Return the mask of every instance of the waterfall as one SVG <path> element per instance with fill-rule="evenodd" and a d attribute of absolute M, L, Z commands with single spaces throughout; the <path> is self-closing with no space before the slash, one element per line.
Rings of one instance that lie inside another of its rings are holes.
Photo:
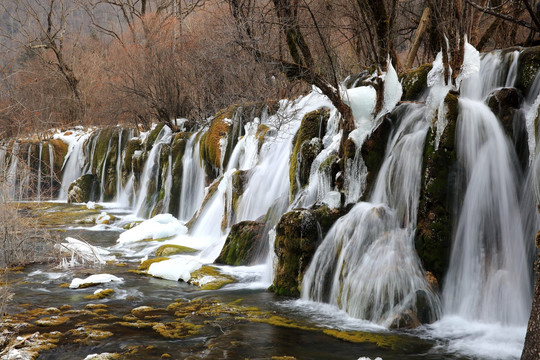
<path fill-rule="evenodd" d="M 118 200 L 122 191 L 122 156 L 123 152 L 122 143 L 122 136 L 125 130 L 121 127 L 119 132 L 118 139 L 118 145 L 116 165 L 116 199 Z M 128 140 L 131 136 L 128 130 Z"/>
<path fill-rule="evenodd" d="M 444 290 L 444 300 L 447 313 L 459 315 L 467 319 L 508 324 L 525 324 L 528 318 L 531 295 L 531 282 L 528 269 L 527 253 L 520 215 L 518 172 L 516 156 L 497 119 L 487 106 L 480 101 L 460 99 L 460 113 L 456 138 L 458 149 L 458 160 L 463 166 L 458 183 L 467 184 L 457 225 L 449 269 Z"/>
<path fill-rule="evenodd" d="M 416 213 L 420 190 L 420 177 L 423 155 L 424 142 L 429 124 L 424 117 L 424 106 L 409 106 L 390 142 L 369 203 L 358 203 L 351 211 L 336 222 L 319 247 L 304 277 L 302 292 L 302 299 L 330 303 L 344 310 L 352 316 L 376 322 L 388 326 L 399 319 L 404 312 L 417 310 L 416 303 L 422 298 L 430 311 L 425 320 L 435 320 L 439 315 L 440 309 L 439 300 L 428 283 L 414 248 L 414 232 L 416 225 Z"/>
<path fill-rule="evenodd" d="M 17 169 L 19 158 L 18 159 L 20 145 L 17 141 L 13 145 L 12 151 L 10 155 L 10 164 L 8 168 L 6 177 L 7 183 L 7 189 L 8 199 L 13 200 L 17 199 L 16 193 L 17 191 L 16 187 L 17 177 Z"/>
<path fill-rule="evenodd" d="M 101 175 L 100 184 L 101 188 L 100 195 L 100 202 L 104 202 L 105 192 L 105 184 L 107 172 L 107 162 L 109 155 L 113 138 L 112 136 L 108 141 L 107 149 L 104 156 L 101 171 Z M 98 136 L 96 136 L 97 140 Z"/>
<path fill-rule="evenodd" d="M 54 177 L 55 179 L 54 166 L 55 161 L 54 154 L 54 150 L 53 146 L 51 142 L 50 141 L 48 145 L 49 155 L 49 161 L 50 179 L 49 183 L 50 193 L 51 200 L 54 196 Z"/>
<path fill-rule="evenodd" d="M 137 215 L 144 217 L 148 217 L 155 203 L 159 192 L 158 184 L 157 182 L 160 175 L 160 162 L 161 150 L 163 146 L 170 143 L 172 139 L 172 130 L 167 126 L 163 126 L 156 138 L 151 150 L 145 163 L 140 182 L 140 191 L 137 197 L 137 202 L 135 208 Z"/>
<path fill-rule="evenodd" d="M 172 154 L 172 149 L 169 150 L 166 178 L 163 189 L 164 191 L 163 205 L 162 208 L 164 212 L 168 212 L 170 203 L 172 184 L 173 180 L 172 167 L 172 163 L 173 159 Z"/>
<path fill-rule="evenodd" d="M 190 137 L 186 145 L 185 153 L 182 158 L 183 173 L 180 203 L 180 211 L 178 215 L 180 220 L 187 221 L 191 219 L 201 204 L 204 198 L 204 180 L 205 174 L 201 164 L 199 148 L 200 146 L 199 140 L 200 134 L 196 133 Z"/>
<path fill-rule="evenodd" d="M 39 144 L 38 167 L 37 176 L 38 179 L 37 188 L 37 198 L 39 202 L 41 199 L 41 193 L 42 173 L 42 154 L 43 144 L 41 141 Z"/>
<path fill-rule="evenodd" d="M 91 161 L 87 163 L 84 149 L 86 144 L 92 133 L 85 133 L 77 138 L 76 140 L 70 143 L 62 169 L 62 180 L 58 198 L 63 200 L 67 199 L 68 190 L 71 183 L 83 174 L 85 168 L 87 168 Z"/>

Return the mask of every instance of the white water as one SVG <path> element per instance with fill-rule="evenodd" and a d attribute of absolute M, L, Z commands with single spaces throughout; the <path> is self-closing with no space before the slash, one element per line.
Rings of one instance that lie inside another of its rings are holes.
<path fill-rule="evenodd" d="M 388 146 L 385 160 L 381 168 L 370 203 L 359 203 L 349 213 L 338 220 L 319 247 L 304 277 L 302 288 L 302 299 L 330 303 L 345 311 L 352 316 L 389 326 L 405 312 L 409 310 L 416 311 L 417 296 L 424 297 L 431 310 L 429 317 L 436 320 L 440 311 L 438 299 L 428 284 L 419 260 L 414 249 L 414 229 L 416 225 L 416 212 L 420 190 L 420 175 L 424 142 L 429 124 L 423 117 L 423 107 L 410 107 Z"/>
<path fill-rule="evenodd" d="M 144 217 L 148 217 L 152 209 L 159 192 L 157 185 L 156 179 L 159 175 L 160 167 L 160 156 L 163 145 L 169 144 L 172 138 L 172 132 L 168 126 L 163 126 L 163 127 L 158 134 L 146 161 L 141 176 L 139 186 L 140 190 L 137 196 L 137 200 L 135 208 L 137 215 Z"/>
<path fill-rule="evenodd" d="M 183 173 L 181 194 L 179 219 L 188 222 L 198 209 L 200 206 L 204 198 L 204 180 L 205 174 L 201 164 L 199 148 L 200 148 L 199 138 L 199 134 L 197 133 L 191 136 L 187 142 L 185 152 L 182 158 Z"/>

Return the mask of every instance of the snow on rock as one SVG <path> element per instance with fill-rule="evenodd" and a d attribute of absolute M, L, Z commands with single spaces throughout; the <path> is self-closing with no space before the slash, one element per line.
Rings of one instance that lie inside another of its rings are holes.
<path fill-rule="evenodd" d="M 478 73 L 480 69 L 480 62 L 481 64 L 480 54 L 477 49 L 466 41 L 464 51 L 464 57 L 460 72 L 456 80 L 456 84 L 458 88 L 459 88 L 462 81 L 469 78 L 474 75 Z"/>
<path fill-rule="evenodd" d="M 375 109 L 377 98 L 376 90 L 370 86 L 364 86 L 345 90 L 342 95 L 344 102 L 351 107 L 355 121 L 355 126 L 360 126 L 365 119 L 372 119 Z"/>
<path fill-rule="evenodd" d="M 201 268 L 203 264 L 193 257 L 185 256 L 179 256 L 168 260 L 162 261 L 151 264 L 147 272 L 150 275 L 160 278 L 173 281 L 184 280 L 182 281 L 188 282 L 191 278 L 191 273 Z"/>
<path fill-rule="evenodd" d="M 96 224 L 108 224 L 112 221 L 112 217 L 108 214 L 106 212 L 102 212 L 96 219 Z"/>
<path fill-rule="evenodd" d="M 64 254 L 68 254 L 71 256 L 71 260 L 63 259 L 63 267 L 69 267 L 87 263 L 87 262 L 100 264 L 104 264 L 108 261 L 116 260 L 115 256 L 111 255 L 109 251 L 89 244 L 88 243 L 68 236 L 63 243 L 55 245 L 55 248 Z"/>
<path fill-rule="evenodd" d="M 117 241 L 120 244 L 124 244 L 131 243 L 147 239 L 159 239 L 166 238 L 187 233 L 187 228 L 171 214 L 159 214 L 152 218 L 144 221 L 138 225 L 126 231 L 120 235 Z"/>
<path fill-rule="evenodd" d="M 110 274 L 97 274 L 89 276 L 85 279 L 77 278 L 73 279 L 69 287 L 69 288 L 74 289 L 78 288 L 82 286 L 90 286 L 95 284 L 99 284 L 111 282 L 123 282 L 123 279 Z"/>
<path fill-rule="evenodd" d="M 437 55 L 435 60 L 433 61 L 432 68 L 429 72 L 427 78 L 427 86 L 432 87 L 436 85 L 445 83 L 444 74 L 445 69 L 444 68 L 442 56 L 442 52 L 439 52 Z"/>
<path fill-rule="evenodd" d="M 379 118 L 388 113 L 391 112 L 401 99 L 403 93 L 402 86 L 397 73 L 393 66 L 390 58 L 388 58 L 388 68 L 385 76 L 384 93 L 384 97 L 383 106 L 377 118 Z"/>

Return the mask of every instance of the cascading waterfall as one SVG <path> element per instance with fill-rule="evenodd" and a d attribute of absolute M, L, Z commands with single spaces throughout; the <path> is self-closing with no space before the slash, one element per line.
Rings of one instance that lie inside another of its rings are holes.
<path fill-rule="evenodd" d="M 51 143 L 50 142 L 48 147 L 49 153 L 49 161 L 50 179 L 49 183 L 50 195 L 51 200 L 54 196 L 54 183 L 55 177 L 54 168 L 55 160 L 54 155 L 54 151 L 53 147 Z"/>
<path fill-rule="evenodd" d="M 358 203 L 349 213 L 338 220 L 319 247 L 304 277 L 302 288 L 302 299 L 320 302 L 327 302 L 343 309 L 352 316 L 373 321 L 388 326 L 409 310 L 416 311 L 416 303 L 419 298 L 424 299 L 430 312 L 425 315 L 427 321 L 436 319 L 440 312 L 439 300 L 428 283 L 414 248 L 414 231 L 416 224 L 416 213 L 420 190 L 420 177 L 424 142 L 429 124 L 424 117 L 424 107 L 410 106 L 387 148 L 386 156 L 377 179 L 371 199 L 372 203 Z"/>
<path fill-rule="evenodd" d="M 89 133 L 85 133 L 77 138 L 76 140 L 69 145 L 68 153 L 66 156 L 62 169 L 62 178 L 61 185 L 58 197 L 60 199 L 67 199 L 67 195 L 70 184 L 84 173 L 84 169 L 88 167 L 86 160 L 85 151 L 85 147 L 89 138 L 93 134 Z M 90 160 L 88 164 L 91 164 Z"/>
<path fill-rule="evenodd" d="M 500 64 L 492 64 L 490 56 L 484 56 L 480 74 L 465 82 L 462 91 L 456 136 L 459 162 L 462 170 L 458 175 L 458 183 L 465 184 L 453 243 L 451 259 L 443 293 L 446 313 L 458 315 L 468 320 L 515 325 L 526 324 L 530 307 L 531 287 L 529 259 L 520 210 L 520 188 L 518 163 L 515 151 L 494 114 L 483 102 L 485 96 L 502 84 L 509 83 L 501 69 Z M 507 77 L 513 77 L 511 68 Z"/>
<path fill-rule="evenodd" d="M 200 145 L 199 140 L 200 134 L 196 133 L 190 137 L 186 145 L 185 153 L 182 158 L 183 173 L 180 203 L 180 212 L 178 216 L 180 220 L 187 221 L 191 219 L 202 203 L 204 196 L 204 182 L 205 174 L 201 164 L 199 151 Z"/>
<path fill-rule="evenodd" d="M 17 199 L 17 173 L 18 165 L 19 157 L 18 159 L 20 145 L 18 142 L 14 142 L 10 158 L 10 164 L 8 169 L 6 178 L 7 186 L 8 199 L 14 200 Z"/>
<path fill-rule="evenodd" d="M 42 156 L 43 144 L 41 141 L 39 144 L 38 167 L 37 176 L 38 181 L 37 186 L 37 200 L 39 201 L 41 200 L 42 176 Z M 29 150 L 29 154 L 31 153 Z"/>
<path fill-rule="evenodd" d="M 146 161 L 144 167 L 141 177 L 140 184 L 140 191 L 138 195 L 135 209 L 137 214 L 143 217 L 147 217 L 155 204 L 159 190 L 156 178 L 159 176 L 160 166 L 160 160 L 161 150 L 164 145 L 169 144 L 172 139 L 172 131 L 168 126 L 164 126 L 158 134 Z"/>

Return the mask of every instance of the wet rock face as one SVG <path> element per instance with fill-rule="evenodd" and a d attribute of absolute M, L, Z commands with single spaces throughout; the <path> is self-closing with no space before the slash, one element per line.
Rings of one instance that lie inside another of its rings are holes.
<path fill-rule="evenodd" d="M 87 174 L 80 177 L 71 184 L 68 191 L 68 203 L 81 203 L 91 201 L 98 201 L 100 197 L 100 187 L 99 180 L 96 175 L 91 174 Z"/>
<path fill-rule="evenodd" d="M 452 236 L 452 197 L 455 189 L 456 163 L 455 134 L 457 118 L 459 113 L 457 96 L 449 94 L 445 100 L 447 111 L 446 117 L 448 122 L 441 137 L 438 149 L 435 149 L 435 137 L 436 130 L 430 129 L 425 143 L 422 184 L 418 214 L 418 221 L 415 239 L 415 247 L 425 269 L 433 274 L 438 281 L 442 280 L 448 267 Z"/>
<path fill-rule="evenodd" d="M 371 191 L 383 162 L 387 144 L 393 129 L 393 126 L 391 116 L 385 116 L 381 123 L 379 125 L 366 140 L 363 144 L 361 150 L 361 154 L 367 168 L 368 172 L 366 179 L 366 188 L 362 197 L 365 199 L 369 197 Z"/>
<path fill-rule="evenodd" d="M 524 347 L 521 358 L 521 360 L 536 360 L 540 358 L 540 254 L 539 254 L 535 263 L 536 278 L 535 289 L 533 299 L 532 308 L 528 324 Z M 540 249 L 540 230 L 536 236 L 536 243 L 537 249 Z"/>
<path fill-rule="evenodd" d="M 263 238 L 265 226 L 264 222 L 250 221 L 244 221 L 237 224 L 233 225 L 228 235 L 224 246 L 219 256 L 216 261 L 216 263 L 236 266 L 252 264 L 257 258 L 257 253 L 258 245 L 262 238 Z"/>
<path fill-rule="evenodd" d="M 487 100 L 487 104 L 500 121 L 506 134 L 512 139 L 515 149 L 523 170 L 528 166 L 529 158 L 528 137 L 526 125 L 526 121 L 520 109 L 523 101 L 523 97 L 520 91 L 514 88 L 502 88 L 491 93 Z"/>
<path fill-rule="evenodd" d="M 518 64 L 517 77 L 515 87 L 523 92 L 524 95 L 527 96 L 533 84 L 537 74 L 540 69 L 540 47 L 536 47 L 528 48 L 522 51 L 520 55 L 518 60 Z"/>
<path fill-rule="evenodd" d="M 291 187 L 290 194 L 291 200 L 300 188 L 307 183 L 312 162 L 321 150 L 320 142 L 315 141 L 311 142 L 312 139 L 322 139 L 326 131 L 326 126 L 330 113 L 328 109 L 319 109 L 305 115 L 301 122 L 300 128 L 293 139 L 293 150 L 290 159 L 290 167 L 289 178 Z"/>
<path fill-rule="evenodd" d="M 321 236 L 318 222 L 314 214 L 308 210 L 294 210 L 282 216 L 276 228 L 276 236 L 274 249 L 278 262 L 273 285 L 272 284 L 273 291 L 280 295 L 291 296 L 296 297 L 300 295 L 302 279 L 307 268 L 312 259 L 321 240 Z"/>
<path fill-rule="evenodd" d="M 427 88 L 427 76 L 429 72 L 432 68 L 432 64 L 425 64 L 420 66 L 415 69 L 411 70 L 400 75 L 400 79 L 402 84 L 403 90 L 402 100 L 409 101 L 417 100 L 424 93 Z"/>

